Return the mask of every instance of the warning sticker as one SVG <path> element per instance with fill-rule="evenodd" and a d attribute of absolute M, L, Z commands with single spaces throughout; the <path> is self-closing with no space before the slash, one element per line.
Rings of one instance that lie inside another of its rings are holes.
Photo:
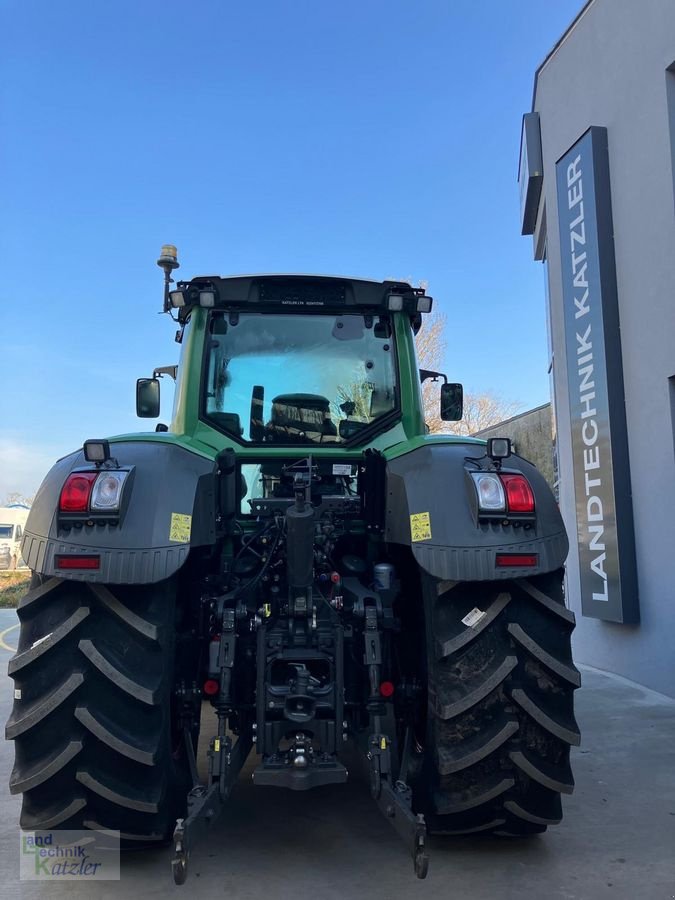
<path fill-rule="evenodd" d="M 411 538 L 413 542 L 423 541 L 431 538 L 432 536 L 430 521 L 430 516 L 429 512 L 423 512 L 410 515 Z"/>
<path fill-rule="evenodd" d="M 186 543 L 190 541 L 192 517 L 191 515 L 172 513 L 171 518 L 171 523 L 169 536 L 169 540 L 177 542 Z"/>
<path fill-rule="evenodd" d="M 332 469 L 332 474 L 342 476 L 353 476 L 353 469 L 352 465 L 348 464 L 333 464 Z"/>
<path fill-rule="evenodd" d="M 477 608 L 474 608 L 460 621 L 468 627 L 473 627 L 483 620 L 487 614 L 485 611 L 482 611 Z"/>

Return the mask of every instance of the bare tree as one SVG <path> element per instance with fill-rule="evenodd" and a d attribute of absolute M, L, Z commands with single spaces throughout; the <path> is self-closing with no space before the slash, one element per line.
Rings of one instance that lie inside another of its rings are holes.
<path fill-rule="evenodd" d="M 18 504 L 30 507 L 33 501 L 34 497 L 26 497 L 18 492 L 9 492 L 6 496 L 3 506 L 9 506 Z"/>
<path fill-rule="evenodd" d="M 505 421 L 518 413 L 522 408 L 522 404 L 505 400 L 500 396 L 491 392 L 475 393 L 471 391 L 464 391 L 463 418 L 458 422 L 442 422 L 443 430 L 460 435 L 473 435 L 482 430 Z"/>
<path fill-rule="evenodd" d="M 445 332 L 446 318 L 443 314 L 436 313 L 423 317 L 422 326 L 416 336 L 415 341 L 418 363 L 420 368 L 435 371 L 440 371 L 446 348 Z M 452 423 L 443 422 L 440 418 L 440 381 L 435 382 L 428 379 L 422 384 L 422 397 L 426 423 L 432 433 L 436 433 L 448 430 L 447 426 Z"/>
<path fill-rule="evenodd" d="M 336 402 L 332 404 L 332 416 L 338 420 L 346 416 L 355 416 L 367 423 L 370 417 L 370 401 L 372 386 L 365 382 L 354 382 L 348 385 L 338 385 L 338 397 Z"/>
<path fill-rule="evenodd" d="M 470 435 L 510 418 L 520 410 L 522 405 L 513 401 L 507 401 L 498 395 L 489 391 L 480 393 L 464 389 L 464 412 L 462 420 L 458 422 L 444 422 L 440 417 L 440 379 L 435 382 L 428 379 L 422 384 L 422 396 L 425 414 L 425 420 L 431 433 L 450 433 L 460 435 Z M 415 340 L 419 366 L 423 369 L 437 371 L 441 370 L 446 348 L 445 332 L 446 318 L 442 313 L 434 313 L 424 317 L 422 326 Z"/>

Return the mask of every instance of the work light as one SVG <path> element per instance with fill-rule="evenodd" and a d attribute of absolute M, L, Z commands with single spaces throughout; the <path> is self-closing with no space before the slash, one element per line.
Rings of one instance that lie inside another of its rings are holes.
<path fill-rule="evenodd" d="M 185 292 L 181 290 L 175 290 L 169 292 L 169 297 L 172 308 L 177 308 L 184 307 L 186 304 Z"/>

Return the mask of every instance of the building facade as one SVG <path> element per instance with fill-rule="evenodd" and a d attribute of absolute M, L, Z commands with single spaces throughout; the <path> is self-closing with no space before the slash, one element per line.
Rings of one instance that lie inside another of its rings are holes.
<path fill-rule="evenodd" d="M 675 278 L 675 1 L 663 0 L 590 0 L 536 72 L 532 111 L 524 116 L 519 175 L 523 234 L 532 235 L 534 259 L 544 264 L 549 322 L 550 365 L 561 510 L 570 535 L 567 583 L 568 603 L 577 613 L 576 660 L 617 673 L 675 697 Z"/>

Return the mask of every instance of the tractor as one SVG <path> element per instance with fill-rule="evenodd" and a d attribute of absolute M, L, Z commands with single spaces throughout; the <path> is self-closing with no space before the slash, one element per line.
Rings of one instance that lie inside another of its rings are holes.
<path fill-rule="evenodd" d="M 530 836 L 561 820 L 561 794 L 573 791 L 569 747 L 579 743 L 572 698 L 581 681 L 570 654 L 574 616 L 565 603 L 563 579 L 568 540 L 553 494 L 537 468 L 514 452 L 509 440 L 427 433 L 421 396 L 424 380 L 436 380 L 442 421 L 462 419 L 462 386 L 417 365 L 414 339 L 432 308 L 432 297 L 405 282 L 305 275 L 208 276 L 176 281 L 177 249 L 166 244 L 158 262 L 164 273 L 164 312 L 176 321 L 179 364 L 157 368 L 136 385 L 137 414 L 150 419 L 159 417 L 161 379 L 176 379 L 172 421 L 148 432 L 85 441 L 82 448 L 56 462 L 39 489 L 26 524 L 22 552 L 33 578 L 18 610 L 21 627 L 18 648 L 9 665 L 15 700 L 5 733 L 16 749 L 9 790 L 22 794 L 21 829 L 119 830 L 123 848 L 169 843 L 174 881 L 184 883 L 192 850 L 224 811 L 245 762 L 253 757 L 252 782 L 261 788 L 301 791 L 346 782 L 345 742 L 361 753 L 373 799 L 408 848 L 417 877 L 427 875 L 429 834 Z M 206 765 L 196 765 L 206 743 Z"/>

